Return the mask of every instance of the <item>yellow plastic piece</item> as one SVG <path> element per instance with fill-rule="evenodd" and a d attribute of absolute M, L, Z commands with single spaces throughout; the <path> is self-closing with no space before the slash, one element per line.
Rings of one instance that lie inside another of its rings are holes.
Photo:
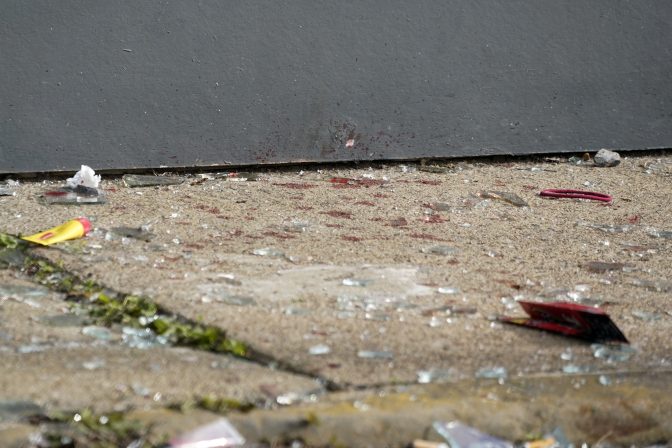
<path fill-rule="evenodd" d="M 21 237 L 21 239 L 46 246 L 65 241 L 80 238 L 86 235 L 91 230 L 92 226 L 89 220 L 85 218 L 77 218 L 58 226 L 33 235 Z"/>

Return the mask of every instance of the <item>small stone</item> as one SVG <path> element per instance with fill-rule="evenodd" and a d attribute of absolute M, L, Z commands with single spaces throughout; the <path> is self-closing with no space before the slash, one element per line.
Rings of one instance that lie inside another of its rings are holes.
<path fill-rule="evenodd" d="M 601 149 L 594 155 L 594 160 L 595 166 L 604 167 L 611 167 L 619 165 L 621 160 L 620 155 L 616 152 L 605 149 Z"/>

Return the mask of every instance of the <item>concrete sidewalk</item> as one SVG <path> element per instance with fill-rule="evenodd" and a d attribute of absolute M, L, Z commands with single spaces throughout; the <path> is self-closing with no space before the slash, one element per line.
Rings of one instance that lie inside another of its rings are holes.
<path fill-rule="evenodd" d="M 490 162 L 469 161 L 428 167 L 413 164 L 262 172 L 258 181 L 235 182 L 225 177 L 192 175 L 176 186 L 129 188 L 118 178 L 103 178 L 107 204 L 81 206 L 44 205 L 37 197 L 62 181 L 22 182 L 15 196 L 0 197 L 0 233 L 31 234 L 79 216 L 89 217 L 96 230 L 83 239 L 31 251 L 68 271 L 122 293 L 145 297 L 167 312 L 193 322 L 221 329 L 259 355 L 247 360 L 156 342 L 134 345 L 134 332 L 120 323 L 106 330 L 89 322 L 83 305 L 77 320 L 60 293 L 3 292 L 0 332 L 5 362 L 0 369 L 2 399 L 28 401 L 47 409 L 153 410 L 166 433 L 177 433 L 189 425 L 162 410 L 168 405 L 204 396 L 225 397 L 266 409 L 230 417 L 251 441 L 285 440 L 290 432 L 313 445 L 402 446 L 421 436 L 434 419 L 459 419 L 499 436 L 518 441 L 561 425 L 574 442 L 647 445 L 672 440 L 672 400 L 660 392 L 672 388 L 672 344 L 667 336 L 672 327 L 670 233 L 672 156 L 666 154 L 628 157 L 617 168 L 595 168 L 590 161 L 575 165 L 565 158 Z M 496 315 L 523 315 L 516 300 L 555 299 L 602 306 L 631 342 L 632 350 L 612 350 L 573 339 L 494 322 Z M 544 188 L 586 189 L 614 195 L 613 204 L 573 200 L 547 200 L 537 195 Z M 16 269 L 0 271 L 2 285 L 31 285 L 27 273 Z M 486 195 L 485 190 L 514 193 L 530 205 L 522 208 Z M 295 432 L 295 414 L 314 413 L 322 424 Z M 140 239 L 121 236 L 113 228 L 146 226 L 151 235 Z M 366 404 L 381 393 L 398 398 L 382 404 Z M 6 417 L 4 435 L 17 426 Z M 360 429 L 346 436 L 347 424 Z"/>

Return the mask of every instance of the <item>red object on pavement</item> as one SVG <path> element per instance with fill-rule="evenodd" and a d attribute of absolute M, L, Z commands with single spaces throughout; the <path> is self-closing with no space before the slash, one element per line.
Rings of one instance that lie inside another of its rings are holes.
<path fill-rule="evenodd" d="M 543 197 L 558 198 L 574 198 L 592 200 L 606 202 L 610 202 L 614 199 L 612 196 L 607 194 L 589 191 L 568 189 L 547 189 L 542 191 L 538 194 Z"/>
<path fill-rule="evenodd" d="M 611 319 L 608 314 L 599 308 L 564 302 L 541 303 L 537 302 L 519 301 L 520 305 L 530 317 L 511 317 L 503 316 L 498 319 L 506 323 L 514 324 L 593 341 L 628 342 L 625 336 Z"/>

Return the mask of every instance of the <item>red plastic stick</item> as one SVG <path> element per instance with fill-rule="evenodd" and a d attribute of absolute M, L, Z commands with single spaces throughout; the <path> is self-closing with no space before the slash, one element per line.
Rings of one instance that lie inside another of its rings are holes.
<path fill-rule="evenodd" d="M 613 199 L 611 195 L 597 192 L 579 190 L 565 189 L 547 189 L 540 192 L 539 195 L 543 197 L 560 198 L 575 198 L 607 202 L 611 202 Z"/>

